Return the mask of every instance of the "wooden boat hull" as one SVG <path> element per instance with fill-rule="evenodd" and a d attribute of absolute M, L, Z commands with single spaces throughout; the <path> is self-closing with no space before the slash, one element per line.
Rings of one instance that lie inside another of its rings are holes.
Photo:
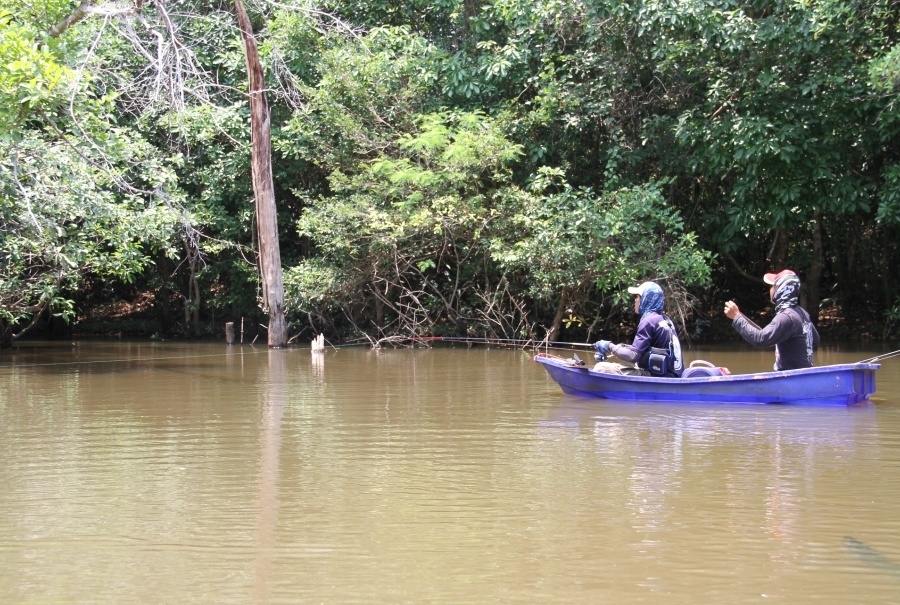
<path fill-rule="evenodd" d="M 595 372 L 584 366 L 578 366 L 568 360 L 539 353 L 534 359 L 544 367 L 555 382 L 568 394 L 619 400 L 675 402 L 764 403 L 791 404 L 851 404 L 866 400 L 875 392 L 875 372 L 881 365 L 870 363 L 842 364 L 776 372 L 689 378 L 664 378 L 621 375 Z"/>

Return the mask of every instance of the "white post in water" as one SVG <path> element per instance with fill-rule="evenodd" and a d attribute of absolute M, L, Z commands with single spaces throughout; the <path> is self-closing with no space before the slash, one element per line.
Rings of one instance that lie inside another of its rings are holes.
<path fill-rule="evenodd" d="M 234 322 L 226 322 L 225 327 L 225 332 L 226 342 L 229 346 L 234 344 L 235 337 Z"/>
<path fill-rule="evenodd" d="M 324 339 L 324 334 L 320 334 L 311 341 L 311 352 L 323 352 L 325 348 Z"/>

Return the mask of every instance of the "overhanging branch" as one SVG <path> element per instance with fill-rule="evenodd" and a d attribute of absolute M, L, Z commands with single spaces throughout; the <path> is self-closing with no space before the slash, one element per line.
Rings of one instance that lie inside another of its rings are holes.
<path fill-rule="evenodd" d="M 133 6 L 127 5 L 111 4 L 105 5 L 95 5 L 92 0 L 82 0 L 81 4 L 71 13 L 57 23 L 49 30 L 48 34 L 52 37 L 58 37 L 70 28 L 88 16 L 93 15 L 97 15 L 107 17 L 135 14 L 135 10 Z"/>

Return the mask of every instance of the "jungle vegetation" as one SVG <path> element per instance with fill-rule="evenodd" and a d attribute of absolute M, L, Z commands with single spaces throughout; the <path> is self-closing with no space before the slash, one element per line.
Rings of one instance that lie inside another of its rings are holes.
<path fill-rule="evenodd" d="M 900 6 L 897 0 L 249 0 L 245 2 L 264 75 L 284 312 L 291 337 L 326 332 L 332 338 L 385 338 L 428 334 L 590 338 L 614 329 L 627 310 L 624 288 L 649 278 L 662 282 L 686 333 L 699 335 L 727 297 L 742 296 L 759 309 L 766 305 L 761 273 L 789 265 L 804 277 L 804 303 L 814 317 L 877 320 L 887 338 L 900 321 Z M 159 336 L 213 334 L 226 320 L 268 323 L 251 166 L 251 115 L 245 47 L 234 2 L 201 0 L 3 0 L 0 4 L 0 342 L 6 343 L 50 322 L 86 325 L 95 311 L 126 300 Z"/>

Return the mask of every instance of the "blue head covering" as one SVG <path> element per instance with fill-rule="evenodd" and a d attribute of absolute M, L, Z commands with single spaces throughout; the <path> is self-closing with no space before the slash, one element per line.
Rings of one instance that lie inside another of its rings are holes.
<path fill-rule="evenodd" d="M 654 312 L 662 313 L 665 301 L 662 288 L 654 282 L 650 281 L 643 283 L 636 287 L 629 287 L 628 292 L 632 294 L 636 294 L 641 297 L 639 309 L 639 315 L 643 316 L 647 312 Z"/>

